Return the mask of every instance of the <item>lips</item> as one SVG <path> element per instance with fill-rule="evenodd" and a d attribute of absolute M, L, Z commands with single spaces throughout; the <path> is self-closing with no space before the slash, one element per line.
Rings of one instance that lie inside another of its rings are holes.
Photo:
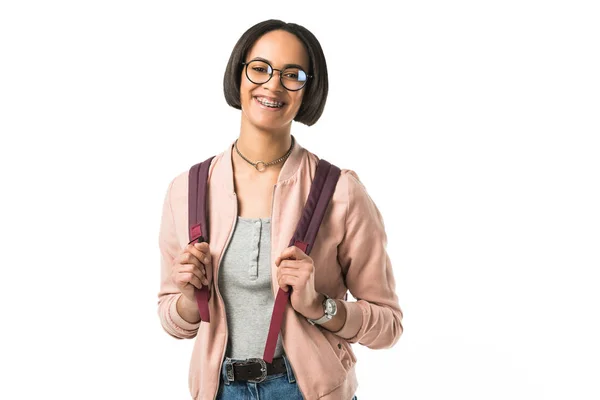
<path fill-rule="evenodd" d="M 275 98 L 272 98 L 264 96 L 254 96 L 253 98 L 263 107 L 275 110 L 280 109 L 285 105 L 285 102 L 283 102 Z"/>

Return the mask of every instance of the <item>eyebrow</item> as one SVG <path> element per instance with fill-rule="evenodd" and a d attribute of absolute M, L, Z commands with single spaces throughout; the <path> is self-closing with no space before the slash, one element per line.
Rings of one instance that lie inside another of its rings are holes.
<path fill-rule="evenodd" d="M 282 69 L 289 68 L 298 68 L 304 70 L 306 69 L 300 65 L 296 64 L 285 64 Z M 271 65 L 272 64 L 271 61 L 261 57 L 256 57 L 251 60 L 252 61 L 262 61 L 270 64 Z"/>

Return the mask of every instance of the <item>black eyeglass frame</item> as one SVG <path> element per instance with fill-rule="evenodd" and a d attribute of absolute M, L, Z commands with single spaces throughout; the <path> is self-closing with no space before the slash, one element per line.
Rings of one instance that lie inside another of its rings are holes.
<path fill-rule="evenodd" d="M 309 79 L 313 78 L 313 75 L 310 75 L 301 68 L 297 68 L 303 71 L 306 75 L 306 80 L 302 86 L 298 89 L 290 89 L 286 87 L 283 81 L 282 76 L 282 71 L 288 68 L 281 69 L 277 69 L 273 68 L 271 64 L 265 60 L 259 59 L 255 59 L 247 62 L 241 62 L 241 65 L 245 66 L 245 74 L 248 80 L 253 83 L 259 85 L 264 84 L 270 81 L 273 77 L 274 71 L 279 71 L 279 79 L 281 84 L 286 90 L 295 92 L 301 90 L 306 87 L 307 82 L 308 83 Z M 253 62 L 260 62 L 266 64 L 271 68 L 271 72 L 268 79 L 264 82 L 259 83 L 254 81 L 249 77 L 248 72 L 248 65 Z"/>

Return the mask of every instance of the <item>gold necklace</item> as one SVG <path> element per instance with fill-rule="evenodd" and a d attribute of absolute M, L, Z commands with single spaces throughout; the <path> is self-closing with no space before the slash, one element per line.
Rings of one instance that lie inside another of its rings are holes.
<path fill-rule="evenodd" d="M 295 143 L 294 137 L 292 135 L 291 139 L 292 139 L 291 145 L 285 155 L 276 160 L 266 163 L 262 161 L 258 161 L 254 163 L 242 155 L 237 147 L 237 138 L 234 144 L 235 149 L 239 156 L 247 162 L 256 168 L 259 172 L 263 172 L 268 166 L 284 161 L 291 153 Z"/>

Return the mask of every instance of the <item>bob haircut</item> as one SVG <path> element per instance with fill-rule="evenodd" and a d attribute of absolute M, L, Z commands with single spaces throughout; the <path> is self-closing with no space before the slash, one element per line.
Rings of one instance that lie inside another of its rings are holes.
<path fill-rule="evenodd" d="M 227 103 L 232 107 L 241 110 L 240 94 L 241 78 L 243 67 L 242 63 L 245 59 L 249 50 L 259 38 L 270 31 L 283 30 L 295 35 L 304 45 L 307 51 L 310 63 L 308 74 L 313 76 L 302 90 L 305 90 L 302 103 L 294 120 L 309 126 L 315 124 L 323 113 L 328 93 L 328 79 L 326 61 L 320 44 L 317 39 L 309 30 L 297 24 L 284 22 L 280 20 L 271 19 L 258 23 L 247 30 L 240 38 L 236 44 L 230 56 L 224 76 L 224 93 Z"/>

